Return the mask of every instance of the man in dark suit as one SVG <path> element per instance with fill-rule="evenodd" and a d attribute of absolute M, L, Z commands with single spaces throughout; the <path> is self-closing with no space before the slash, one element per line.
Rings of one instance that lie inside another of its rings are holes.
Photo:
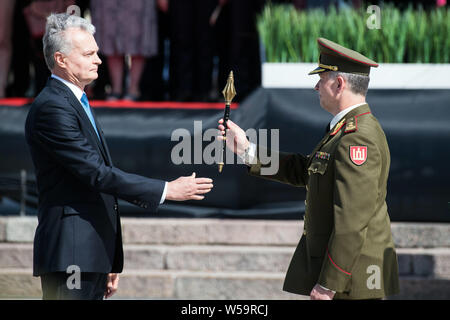
<path fill-rule="evenodd" d="M 39 195 L 38 226 L 35 234 L 33 275 L 41 277 L 43 299 L 97 299 L 108 298 L 117 290 L 119 275 L 123 267 L 123 254 L 121 228 L 117 197 L 144 208 L 155 211 L 164 200 L 201 200 L 212 187 L 212 180 L 207 178 L 182 177 L 170 182 L 147 178 L 122 171 L 113 165 L 103 132 L 92 111 L 84 91 L 85 86 L 97 78 L 97 70 L 102 61 L 97 56 L 98 48 L 94 38 L 95 27 L 83 18 L 61 14 L 53 14 L 47 20 L 46 32 L 43 40 L 45 60 L 52 74 L 47 84 L 31 106 L 26 122 L 25 131 L 36 173 Z"/>

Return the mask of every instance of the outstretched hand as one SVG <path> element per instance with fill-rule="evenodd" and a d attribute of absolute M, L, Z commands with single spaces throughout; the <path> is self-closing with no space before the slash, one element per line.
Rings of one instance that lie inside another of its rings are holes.
<path fill-rule="evenodd" d="M 180 201 L 191 200 L 200 200 L 204 199 L 204 194 L 210 192 L 213 187 L 212 179 L 208 178 L 196 178 L 195 172 L 190 176 L 184 176 L 170 182 L 168 182 L 166 198 L 168 200 Z"/>

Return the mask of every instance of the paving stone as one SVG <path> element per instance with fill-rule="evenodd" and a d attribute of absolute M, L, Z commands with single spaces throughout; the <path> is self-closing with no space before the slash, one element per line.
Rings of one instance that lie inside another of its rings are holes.
<path fill-rule="evenodd" d="M 450 277 L 450 248 L 397 248 L 400 275 L 406 275 L 424 277 Z"/>
<path fill-rule="evenodd" d="M 196 299 L 209 300 L 213 299 L 222 300 L 261 300 L 284 299 L 303 299 L 308 298 L 303 296 L 295 295 L 282 291 L 282 287 L 284 279 L 284 273 L 230 273 L 220 274 L 212 273 L 210 274 L 187 274 L 183 276 L 177 276 L 175 283 L 175 297 L 178 299 Z"/>
<path fill-rule="evenodd" d="M 208 242 L 218 244 L 236 244 L 259 245 L 295 245 L 299 242 L 303 229 L 303 221 L 283 221 L 251 220 L 225 220 L 223 221 L 217 221 L 208 225 Z"/>
<path fill-rule="evenodd" d="M 123 218 L 122 223 L 124 243 L 131 244 L 234 244 L 257 245 L 282 245 L 289 246 L 298 244 L 303 228 L 303 221 L 254 220 L 214 219 L 159 219 L 137 218 Z M 391 226 L 394 240 L 397 248 L 423 248 L 450 247 L 450 224 L 442 223 L 415 223 L 393 222 Z M 17 242 L 32 242 L 37 224 L 37 219 L 33 217 L 10 217 L 0 219 L 0 241 Z"/>
<path fill-rule="evenodd" d="M 32 245 L 28 244 L 6 243 L 0 243 L 0 268 L 33 268 L 33 249 Z"/>
<path fill-rule="evenodd" d="M 206 228 L 208 221 L 202 220 L 170 219 L 141 219 L 130 218 L 126 219 L 122 219 L 122 232 L 124 242 L 130 244 L 140 244 L 144 243 L 149 244 L 185 244 L 194 243 L 198 244 L 207 243 L 207 237 Z"/>
<path fill-rule="evenodd" d="M 206 271 L 244 271 L 279 272 L 284 272 L 286 271 L 295 249 L 294 247 L 260 247 L 238 246 L 184 246 L 167 250 L 167 269 Z"/>
<path fill-rule="evenodd" d="M 165 247 L 154 246 L 146 245 L 124 245 L 124 270 L 131 269 L 160 270 L 165 268 L 165 259 L 166 251 Z"/>
<path fill-rule="evenodd" d="M 32 276 L 32 269 L 0 269 L 0 299 L 19 299 L 42 298 L 41 285 L 40 278 Z"/>
<path fill-rule="evenodd" d="M 120 273 L 119 285 L 119 289 L 116 294 L 115 298 L 136 298 L 155 299 L 174 298 L 174 277 L 172 273 L 153 271 L 139 271 L 125 270 L 121 275 Z"/>
<path fill-rule="evenodd" d="M 16 217 L 12 218 L 8 218 L 6 225 L 6 242 L 33 242 L 34 236 L 38 221 L 36 217 L 31 218 L 29 217 Z"/>
<path fill-rule="evenodd" d="M 450 223 L 425 223 L 395 222 L 391 224 L 391 228 L 395 245 L 399 248 L 421 248 L 446 247 L 450 247 Z"/>
<path fill-rule="evenodd" d="M 308 297 L 288 293 L 281 290 L 284 279 L 284 273 L 235 272 L 230 273 L 218 272 L 188 272 L 128 270 L 120 275 L 119 290 L 113 299 L 181 299 L 206 300 L 210 299 L 225 300 L 261 300 L 284 299 L 308 299 Z M 0 299 L 38 299 L 42 298 L 40 279 L 32 276 L 32 269 L 0 269 Z M 392 300 L 401 299 L 441 299 L 446 300 L 450 299 L 450 278 L 433 278 L 412 276 L 406 277 L 400 277 L 401 290 L 400 294 L 387 298 Z"/>

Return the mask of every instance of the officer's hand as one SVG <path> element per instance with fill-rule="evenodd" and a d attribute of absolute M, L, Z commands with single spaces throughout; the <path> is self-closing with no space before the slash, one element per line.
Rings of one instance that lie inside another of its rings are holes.
<path fill-rule="evenodd" d="M 310 299 L 313 300 L 332 300 L 334 296 L 334 295 L 333 291 L 329 290 L 327 290 L 316 284 L 312 290 L 310 294 Z"/>
<path fill-rule="evenodd" d="M 228 120 L 227 125 L 228 127 L 226 131 L 226 144 L 229 149 L 233 152 L 239 155 L 243 155 L 246 149 L 249 147 L 250 143 L 247 138 L 245 133 L 239 126 L 235 124 L 230 120 Z M 225 128 L 223 124 L 223 119 L 220 119 L 218 128 L 222 136 L 218 136 L 218 139 L 222 140 L 224 139 L 223 135 L 225 134 Z"/>
<path fill-rule="evenodd" d="M 104 294 L 105 299 L 107 299 L 111 297 L 117 291 L 118 287 L 119 279 L 119 275 L 116 273 L 109 273 L 107 277 L 107 283 L 106 290 Z"/>
<path fill-rule="evenodd" d="M 210 192 L 213 187 L 212 179 L 206 178 L 195 178 L 195 172 L 191 176 L 181 177 L 173 181 L 167 183 L 167 188 L 166 199 L 169 200 L 179 201 L 192 200 L 200 200 L 204 199 L 203 194 Z"/>

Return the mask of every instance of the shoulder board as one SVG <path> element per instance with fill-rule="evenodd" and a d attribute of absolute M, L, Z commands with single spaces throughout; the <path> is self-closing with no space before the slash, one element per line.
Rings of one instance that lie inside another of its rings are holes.
<path fill-rule="evenodd" d="M 357 115 L 354 117 L 347 119 L 346 126 L 344 132 L 344 133 L 348 133 L 355 132 L 358 130 L 358 117 L 366 115 L 371 113 L 372 112 L 368 112 L 361 114 Z"/>
<path fill-rule="evenodd" d="M 357 118 L 355 117 L 353 117 L 349 119 L 348 118 L 344 132 L 347 133 L 353 132 L 357 131 Z"/>

